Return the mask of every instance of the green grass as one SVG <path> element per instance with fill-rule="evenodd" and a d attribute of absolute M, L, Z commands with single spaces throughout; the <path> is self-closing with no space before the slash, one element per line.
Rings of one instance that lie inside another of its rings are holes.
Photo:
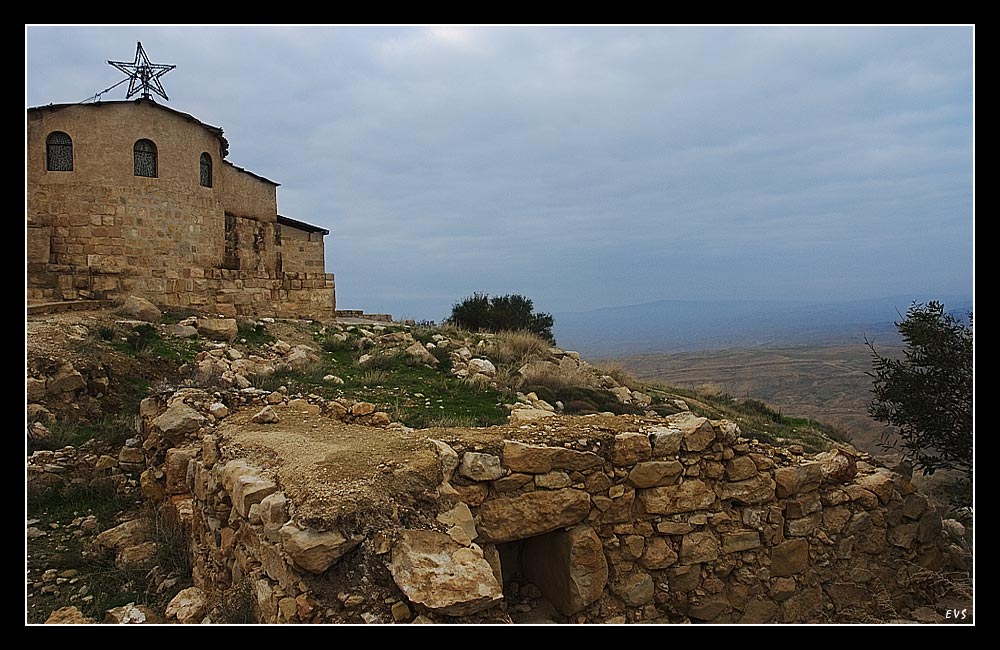
<path fill-rule="evenodd" d="M 276 340 L 275 337 L 268 333 L 266 327 L 263 323 L 245 322 L 239 322 L 237 338 L 240 342 L 252 347 L 260 347 L 271 344 Z"/>
<path fill-rule="evenodd" d="M 67 446 L 78 446 L 90 440 L 95 440 L 111 448 L 121 447 L 128 438 L 137 435 L 134 424 L 134 417 L 127 414 L 104 415 L 96 420 L 84 423 L 74 423 L 58 420 L 48 425 L 49 435 L 43 439 L 32 441 L 29 446 L 28 453 L 38 450 L 57 450 Z"/>
<path fill-rule="evenodd" d="M 161 319 L 161 323 L 166 324 L 176 324 L 189 317 L 197 315 L 197 311 L 193 309 L 177 308 L 170 308 L 162 312 Z"/>
<path fill-rule="evenodd" d="M 191 362 L 201 349 L 200 343 L 194 339 L 162 339 L 155 327 L 149 324 L 140 324 L 123 333 L 123 341 L 120 337 L 110 342 L 110 346 L 116 350 L 131 357 L 140 358 L 159 358 L 180 363 Z"/>

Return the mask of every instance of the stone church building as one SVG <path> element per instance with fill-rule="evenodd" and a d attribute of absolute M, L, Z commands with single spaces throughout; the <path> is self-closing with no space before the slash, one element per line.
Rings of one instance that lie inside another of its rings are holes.
<path fill-rule="evenodd" d="M 336 309 L 334 275 L 324 272 L 324 229 L 277 214 L 277 183 L 226 161 L 229 145 L 221 129 L 148 99 L 139 100 L 41 106 L 27 109 L 27 298 L 29 303 L 74 300 L 84 298 L 113 299 L 136 293 L 163 308 L 183 308 L 229 316 L 266 316 L 332 319 Z"/>

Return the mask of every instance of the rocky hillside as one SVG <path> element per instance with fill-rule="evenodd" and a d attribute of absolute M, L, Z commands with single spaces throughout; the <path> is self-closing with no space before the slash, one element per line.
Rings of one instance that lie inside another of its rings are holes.
<path fill-rule="evenodd" d="M 207 493 L 191 496 L 191 467 L 253 457 L 265 472 L 239 489 L 244 496 L 251 485 L 280 485 L 302 514 L 309 503 L 329 503 L 305 469 L 277 480 L 267 477 L 269 464 L 295 462 L 284 456 L 331 426 L 351 441 L 327 448 L 323 457 L 342 485 L 334 520 L 355 521 L 354 531 L 337 544 L 337 558 L 357 546 L 351 534 L 372 543 L 372 522 L 398 520 L 401 509 L 412 508 L 414 521 L 421 521 L 426 507 L 407 506 L 392 495 L 435 491 L 441 476 L 423 479 L 420 460 L 431 432 L 486 450 L 504 431 L 532 432 L 542 442 L 560 429 L 587 447 L 610 431 L 684 421 L 727 421 L 747 444 L 782 443 L 791 454 L 816 453 L 837 445 L 831 430 L 808 420 L 785 418 L 760 402 L 711 398 L 662 386 L 640 384 L 617 368 L 594 367 L 575 353 L 551 347 L 531 335 L 462 333 L 448 328 L 407 327 L 402 324 L 228 319 L 162 314 L 147 302 L 132 298 L 120 312 L 52 315 L 28 322 L 28 621 L 43 621 L 52 616 L 71 621 L 247 621 L 261 617 L 260 593 L 219 599 L 205 585 L 242 586 L 229 563 L 207 565 L 190 542 L 191 530 L 212 536 L 225 554 L 226 535 L 242 529 L 206 527 L 198 508 L 224 504 L 228 513 L 234 498 L 230 486 L 205 503 Z M 323 620 L 351 620 L 377 610 L 361 607 L 376 593 L 392 601 L 388 620 L 411 607 L 387 581 L 384 592 L 360 589 L 347 576 Z M 313 620 L 318 596 L 270 594 L 286 620 Z M 476 480 L 457 480 L 453 487 L 461 502 L 476 503 Z M 284 545 L 292 566 L 308 569 L 313 560 L 295 556 L 296 540 Z M 325 519 L 320 515 L 298 519 L 305 532 Z M 967 531 L 950 532 L 960 553 Z M 266 426 L 259 438 L 243 434 Z"/>

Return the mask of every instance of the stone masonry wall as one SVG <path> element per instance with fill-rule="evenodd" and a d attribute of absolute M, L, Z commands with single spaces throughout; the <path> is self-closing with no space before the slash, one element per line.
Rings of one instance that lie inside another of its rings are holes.
<path fill-rule="evenodd" d="M 333 282 L 311 248 L 302 261 L 296 259 L 298 245 L 280 253 L 291 274 L 278 273 L 276 184 L 232 165 L 221 158 L 224 143 L 221 134 L 189 117 L 146 101 L 36 108 L 28 111 L 27 206 L 28 279 L 27 298 L 31 302 L 120 297 L 134 292 L 163 307 L 236 305 L 236 314 L 332 318 L 334 311 Z M 73 171 L 46 171 L 46 137 L 55 130 L 69 134 L 73 142 Z M 133 175 L 133 144 L 140 139 L 151 139 L 157 146 L 157 178 Z M 235 216 L 239 276 L 216 273 L 226 267 L 226 212 Z M 200 186 L 200 155 L 207 152 L 213 160 L 212 188 Z M 232 296 L 246 288 L 244 296 Z"/>
<path fill-rule="evenodd" d="M 324 622 L 350 615 L 350 596 L 343 592 L 334 603 L 325 576 L 346 555 L 352 567 L 365 566 L 364 575 L 392 574 L 392 594 L 367 603 L 366 621 L 407 620 L 413 610 L 439 620 L 496 620 L 505 605 L 505 584 L 515 574 L 525 574 L 569 621 L 794 623 L 904 616 L 917 608 L 938 605 L 916 586 L 922 575 L 963 565 L 962 549 L 942 531 L 942 518 L 903 476 L 861 461 L 841 450 L 809 458 L 741 438 L 736 424 L 679 413 L 660 424 L 606 438 L 547 446 L 506 439 L 491 447 L 470 449 L 430 439 L 441 463 L 441 482 L 423 527 L 398 526 L 360 533 L 332 524 L 314 528 L 295 522 L 294 508 L 273 475 L 238 458 L 223 459 L 208 418 L 175 397 L 168 411 L 149 400 L 143 404 L 149 468 L 142 477 L 143 490 L 190 514 L 196 584 L 208 593 L 225 594 L 234 585 L 249 579 L 262 622 Z M 322 408 L 299 399 L 302 412 Z"/>
<path fill-rule="evenodd" d="M 283 270 L 287 272 L 301 272 L 310 273 L 323 272 L 325 263 L 324 241 L 321 233 L 311 233 L 286 225 L 281 225 L 281 231 L 283 266 Z"/>

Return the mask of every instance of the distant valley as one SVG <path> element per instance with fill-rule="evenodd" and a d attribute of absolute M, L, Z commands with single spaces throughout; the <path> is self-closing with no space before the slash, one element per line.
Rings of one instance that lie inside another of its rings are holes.
<path fill-rule="evenodd" d="M 842 427 L 858 447 L 876 453 L 883 426 L 866 415 L 871 385 L 871 356 L 864 340 L 872 341 L 883 355 L 901 354 L 902 346 L 894 325 L 913 301 L 942 300 L 948 310 L 961 315 L 971 310 L 972 298 L 949 296 L 942 297 L 898 296 L 888 298 L 841 302 L 750 301 L 663 301 L 584 312 L 556 314 L 555 333 L 561 347 L 577 350 L 590 359 L 615 359 L 641 380 L 728 393 L 735 397 L 760 399 L 790 415 L 810 417 Z"/>

